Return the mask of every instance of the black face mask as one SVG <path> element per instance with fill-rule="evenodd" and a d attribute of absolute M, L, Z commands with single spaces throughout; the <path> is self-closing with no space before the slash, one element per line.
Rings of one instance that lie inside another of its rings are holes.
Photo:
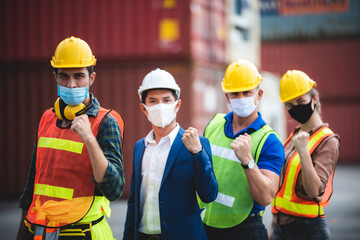
<path fill-rule="evenodd" d="M 289 110 L 288 111 L 291 117 L 300 123 L 305 123 L 309 120 L 312 115 L 314 111 L 312 108 L 312 98 L 311 100 L 308 104 L 302 105 L 298 105 L 293 107 Z"/>

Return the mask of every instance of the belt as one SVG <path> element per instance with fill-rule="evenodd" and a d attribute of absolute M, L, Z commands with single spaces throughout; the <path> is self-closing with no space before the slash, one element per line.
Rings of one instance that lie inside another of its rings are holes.
<path fill-rule="evenodd" d="M 64 227 L 60 227 L 60 229 L 67 229 L 75 227 L 80 228 L 87 227 L 85 228 L 90 228 L 90 227 L 95 225 L 100 222 L 104 219 L 104 216 L 103 216 L 98 219 L 97 220 L 86 223 L 77 223 L 69 225 Z"/>
<path fill-rule="evenodd" d="M 139 233 L 139 240 L 161 240 L 161 234 L 147 234 L 140 232 Z"/>
<path fill-rule="evenodd" d="M 86 238 L 84 239 L 92 239 L 92 235 L 91 230 L 92 232 L 92 226 L 93 226 L 100 222 L 104 219 L 104 215 L 98 219 L 97 220 L 86 223 L 77 223 L 69 225 L 62 227 L 60 227 L 60 232 L 59 236 L 62 237 L 66 236 L 70 237 L 75 236 L 82 236 Z M 28 227 L 28 231 L 33 235 L 35 226 L 33 225 L 25 225 Z"/>

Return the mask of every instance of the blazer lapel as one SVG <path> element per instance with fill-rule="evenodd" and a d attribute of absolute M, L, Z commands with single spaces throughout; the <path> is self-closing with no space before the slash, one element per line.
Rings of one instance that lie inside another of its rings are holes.
<path fill-rule="evenodd" d="M 184 131 L 184 129 L 180 127 L 179 130 L 179 131 L 170 149 L 169 153 L 165 167 L 163 176 L 160 188 L 161 188 L 171 169 L 179 153 L 179 152 L 184 145 L 183 146 L 182 138 Z"/>
<path fill-rule="evenodd" d="M 143 156 L 145 148 L 145 139 L 141 140 L 143 141 L 140 141 L 135 149 L 134 154 L 134 162 L 135 178 L 138 181 L 134 181 L 136 182 L 135 188 L 135 192 L 140 191 L 141 177 L 141 169 Z"/>

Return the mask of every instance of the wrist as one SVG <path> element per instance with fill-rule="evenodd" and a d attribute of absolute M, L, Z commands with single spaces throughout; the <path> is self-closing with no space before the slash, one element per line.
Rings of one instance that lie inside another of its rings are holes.
<path fill-rule="evenodd" d="M 94 143 L 93 144 L 97 143 L 97 141 L 94 135 L 92 134 L 89 135 L 83 138 L 84 143 L 86 144 L 90 144 Z"/>
<path fill-rule="evenodd" d="M 249 163 L 243 164 L 245 163 L 241 163 L 241 166 L 245 169 L 253 169 L 255 166 L 255 160 L 251 159 L 251 160 L 247 162 Z"/>
<path fill-rule="evenodd" d="M 252 156 L 246 156 L 244 157 L 240 160 L 242 165 L 246 165 L 252 160 L 253 160 Z"/>
<path fill-rule="evenodd" d="M 203 148 L 201 147 L 200 149 L 195 151 L 191 151 L 192 156 L 193 155 L 196 155 L 202 152 Z"/>

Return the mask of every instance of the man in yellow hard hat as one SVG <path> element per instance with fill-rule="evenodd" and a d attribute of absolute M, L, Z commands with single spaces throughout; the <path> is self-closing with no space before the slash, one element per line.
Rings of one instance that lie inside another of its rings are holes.
<path fill-rule="evenodd" d="M 213 157 L 214 172 L 218 182 L 219 190 L 218 196 L 214 202 L 207 204 L 200 202 L 200 206 L 204 207 L 203 220 L 208 239 L 268 239 L 267 231 L 262 221 L 263 212 L 266 206 L 271 203 L 277 189 L 280 173 L 284 160 L 284 150 L 276 132 L 269 127 L 263 120 L 258 108 L 263 92 L 260 86 L 262 78 L 254 64 L 248 61 L 240 59 L 228 65 L 222 84 L 222 89 L 228 102 L 231 106 L 232 111 L 227 114 L 217 114 L 209 123 L 205 130 L 204 135 L 210 141 Z"/>
<path fill-rule="evenodd" d="M 76 37 L 70 37 L 60 42 L 51 61 L 54 70 L 53 74 L 57 84 L 58 96 L 54 107 L 45 111 L 39 123 L 35 145 L 28 177 L 24 192 L 20 199 L 20 206 L 23 212 L 17 239 L 57 239 L 66 236 L 71 239 L 78 237 L 82 239 L 113 239 L 112 232 L 104 217 L 105 215 L 110 216 L 110 201 L 117 199 L 121 196 L 124 188 L 124 176 L 122 158 L 122 138 L 125 124 L 119 114 L 112 110 L 108 110 L 101 107 L 98 101 L 89 90 L 95 80 L 96 74 L 93 70 L 96 60 L 90 48 L 86 42 Z"/>

